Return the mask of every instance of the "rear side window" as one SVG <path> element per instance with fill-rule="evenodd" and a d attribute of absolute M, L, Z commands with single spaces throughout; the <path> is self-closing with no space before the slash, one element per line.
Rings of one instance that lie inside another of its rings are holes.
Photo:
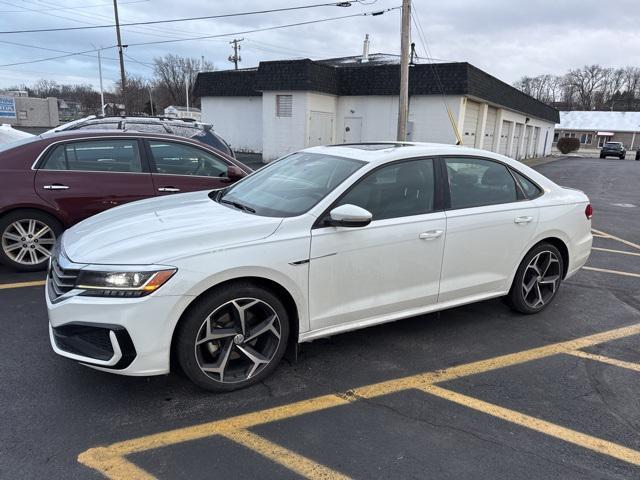
<path fill-rule="evenodd" d="M 488 160 L 472 158 L 446 158 L 446 165 L 450 190 L 451 204 L 452 209 L 468 208 L 480 206 L 514 202 L 518 200 L 516 184 L 513 177 L 507 168 L 502 164 Z"/>
<path fill-rule="evenodd" d="M 532 182 L 518 172 L 514 170 L 512 170 L 520 186 L 528 199 L 532 199 L 539 196 L 542 192 L 540 188 Z"/>
<path fill-rule="evenodd" d="M 95 171 L 108 172 L 142 172 L 142 167 L 137 140 L 95 140 L 93 141 L 73 142 L 59 145 L 53 149 L 46 159 L 44 164 L 41 168 L 49 170 Z"/>
<path fill-rule="evenodd" d="M 222 177 L 226 175 L 228 165 L 225 161 L 205 151 L 192 146 L 171 142 L 166 142 L 157 140 L 149 140 L 149 144 L 153 159 L 158 173 L 180 175 Z"/>

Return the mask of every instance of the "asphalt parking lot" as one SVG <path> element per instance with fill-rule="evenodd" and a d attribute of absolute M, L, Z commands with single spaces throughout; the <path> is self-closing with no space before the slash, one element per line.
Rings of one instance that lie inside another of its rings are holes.
<path fill-rule="evenodd" d="M 273 376 L 252 388 L 222 395 L 203 392 L 178 374 L 148 378 L 128 378 L 94 371 L 54 355 L 49 344 L 41 274 L 20 274 L 0 269 L 0 359 L 0 478 L 98 479 L 325 478 L 505 478 L 640 478 L 640 189 L 640 161 L 567 158 L 535 167 L 559 184 L 586 190 L 594 206 L 594 250 L 587 267 L 565 283 L 553 303 L 539 315 L 523 316 L 513 313 L 498 299 L 305 344 L 296 363 L 284 362 Z"/>

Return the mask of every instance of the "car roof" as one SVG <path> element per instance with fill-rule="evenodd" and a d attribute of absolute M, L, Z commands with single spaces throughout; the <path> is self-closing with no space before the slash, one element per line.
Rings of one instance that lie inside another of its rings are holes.
<path fill-rule="evenodd" d="M 346 157 L 369 162 L 381 162 L 398 159 L 423 156 L 454 155 L 481 156 L 499 159 L 508 163 L 513 160 L 493 152 L 467 147 L 447 144 L 415 142 L 398 142 L 374 142 L 320 146 L 308 148 L 302 151 L 307 152 Z"/>

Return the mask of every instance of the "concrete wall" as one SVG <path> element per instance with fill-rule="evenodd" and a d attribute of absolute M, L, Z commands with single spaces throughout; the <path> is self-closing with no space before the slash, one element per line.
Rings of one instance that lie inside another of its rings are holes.
<path fill-rule="evenodd" d="M 262 97 L 204 97 L 201 101 L 202 122 L 213 124 L 214 130 L 228 142 L 234 150 L 246 152 L 262 152 L 263 138 Z"/>
<path fill-rule="evenodd" d="M 16 118 L 2 118 L 0 122 L 9 124 L 16 128 L 21 128 L 25 129 L 32 128 L 51 128 L 59 125 L 59 120 L 57 99 L 52 97 L 45 98 L 25 97 L 15 97 L 16 109 Z"/>

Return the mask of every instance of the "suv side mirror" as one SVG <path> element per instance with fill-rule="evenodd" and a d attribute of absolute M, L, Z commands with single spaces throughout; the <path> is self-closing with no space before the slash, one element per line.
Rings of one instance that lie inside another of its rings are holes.
<path fill-rule="evenodd" d="M 371 212 L 352 204 L 346 204 L 337 207 L 330 211 L 329 217 L 324 223 L 332 226 L 351 227 L 353 228 L 366 226 L 372 222 L 372 216 Z"/>
<path fill-rule="evenodd" d="M 243 170 L 238 167 L 234 165 L 229 165 L 227 169 L 227 178 L 228 178 L 235 181 L 240 179 L 246 176 L 246 174 Z"/>

